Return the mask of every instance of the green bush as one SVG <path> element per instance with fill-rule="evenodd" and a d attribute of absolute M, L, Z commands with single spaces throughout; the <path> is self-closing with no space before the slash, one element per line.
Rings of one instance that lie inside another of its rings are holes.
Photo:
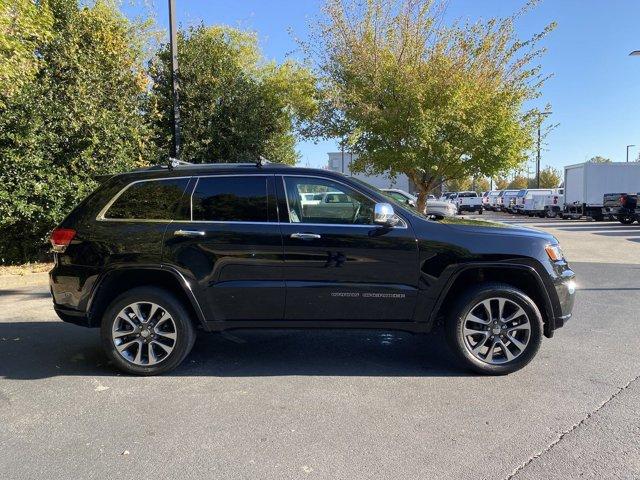
<path fill-rule="evenodd" d="M 72 208 L 97 185 L 93 179 L 97 175 L 129 170 L 147 163 L 154 153 L 150 147 L 149 132 L 144 115 L 146 78 L 143 67 L 143 51 L 145 28 L 126 19 L 112 2 L 99 1 L 89 6 L 79 6 L 77 0 L 51 0 L 37 4 L 53 16 L 51 30 L 41 43 L 34 46 L 33 56 L 39 60 L 36 73 L 30 72 L 17 91 L 1 92 L 0 113 L 0 263 L 20 263 L 39 259 L 47 251 L 47 234 Z"/>

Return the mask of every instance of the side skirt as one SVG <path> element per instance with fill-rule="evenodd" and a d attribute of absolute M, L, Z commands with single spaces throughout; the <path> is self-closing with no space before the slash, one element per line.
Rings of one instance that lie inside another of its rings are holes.
<path fill-rule="evenodd" d="M 368 329 L 397 330 L 415 333 L 422 333 L 427 331 L 425 323 L 410 322 L 376 321 L 377 322 L 354 321 L 300 321 L 278 320 L 276 321 L 238 321 L 206 322 L 207 330 L 212 331 L 221 331 L 235 329 L 258 329 L 262 328 L 277 329 Z"/>

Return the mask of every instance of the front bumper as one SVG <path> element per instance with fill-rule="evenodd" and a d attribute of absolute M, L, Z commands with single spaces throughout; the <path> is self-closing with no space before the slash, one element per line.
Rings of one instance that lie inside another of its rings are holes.
<path fill-rule="evenodd" d="M 567 321 L 571 318 L 575 302 L 577 288 L 576 285 L 574 272 L 567 267 L 555 283 L 555 290 L 558 302 L 558 307 L 555 311 L 555 317 L 549 333 L 552 335 L 552 330 L 563 327 Z"/>

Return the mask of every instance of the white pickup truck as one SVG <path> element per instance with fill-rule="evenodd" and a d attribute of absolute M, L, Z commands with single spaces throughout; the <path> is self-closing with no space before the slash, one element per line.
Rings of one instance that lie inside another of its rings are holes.
<path fill-rule="evenodd" d="M 457 208 L 459 214 L 466 211 L 473 212 L 483 213 L 483 201 L 482 197 L 478 196 L 478 193 L 474 191 L 463 191 L 457 193 L 453 200 Z"/>
<path fill-rule="evenodd" d="M 529 216 L 537 216 L 541 217 L 554 218 L 562 212 L 564 204 L 564 196 L 563 189 L 552 189 L 550 190 L 529 190 L 524 199 L 524 203 L 522 213 Z"/>

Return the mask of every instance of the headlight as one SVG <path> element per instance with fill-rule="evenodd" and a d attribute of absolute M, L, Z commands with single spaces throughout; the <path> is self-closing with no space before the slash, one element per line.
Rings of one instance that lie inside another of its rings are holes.
<path fill-rule="evenodd" d="M 550 244 L 545 246 L 545 250 L 550 259 L 555 262 L 555 261 L 559 261 L 564 259 L 564 256 L 559 244 L 553 245 Z"/>

